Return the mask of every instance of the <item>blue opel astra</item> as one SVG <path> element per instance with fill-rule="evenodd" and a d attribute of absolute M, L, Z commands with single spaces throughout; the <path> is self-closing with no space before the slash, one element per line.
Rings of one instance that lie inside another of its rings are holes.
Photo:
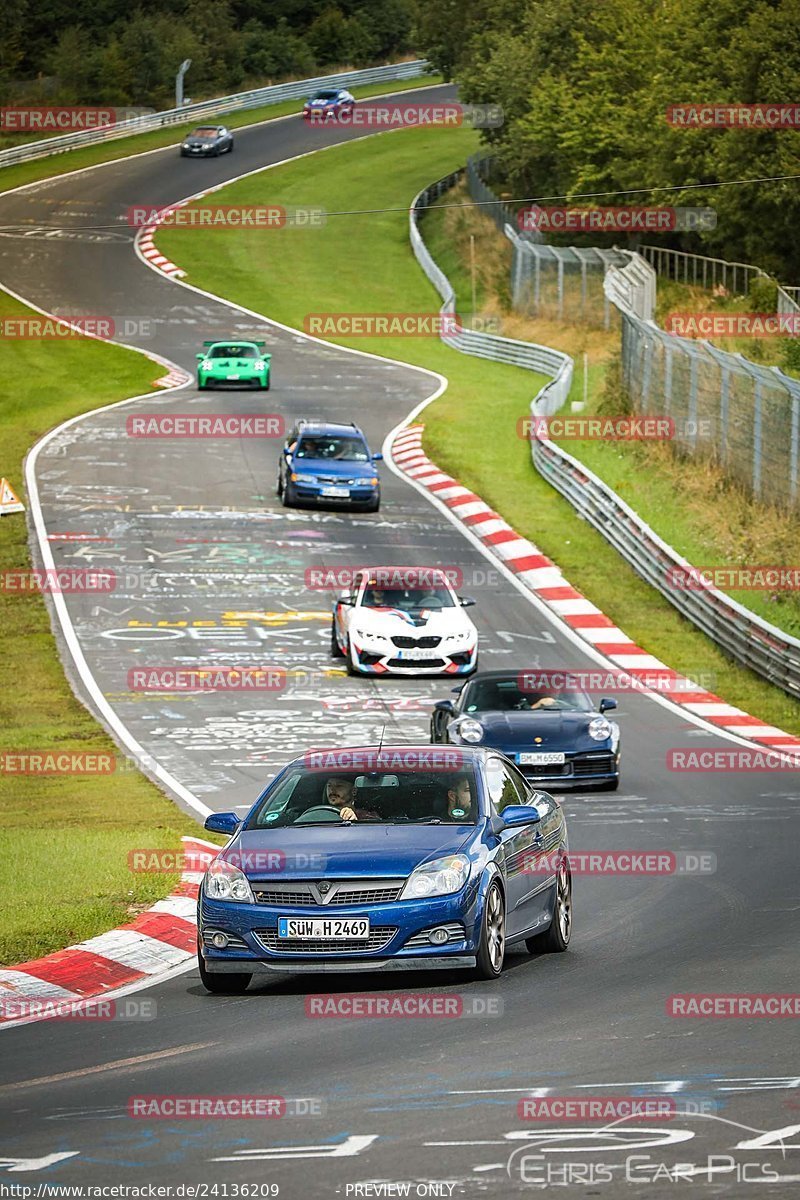
<path fill-rule="evenodd" d="M 198 903 L 198 962 L 202 983 L 210 992 L 242 993 L 255 975 L 267 972 L 331 972 L 405 969 L 466 968 L 475 978 L 493 979 L 502 971 L 506 947 L 523 942 L 530 953 L 567 950 L 572 928 L 572 887 L 565 817 L 556 799 L 532 786 L 515 765 L 501 753 L 484 748 L 420 745 L 313 750 L 289 763 L 265 789 L 242 822 L 234 813 L 214 813 L 205 820 L 207 830 L 233 835 L 203 876 Z"/>

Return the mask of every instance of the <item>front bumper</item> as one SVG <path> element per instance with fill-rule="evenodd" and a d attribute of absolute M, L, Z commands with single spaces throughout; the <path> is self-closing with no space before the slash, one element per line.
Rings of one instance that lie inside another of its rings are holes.
<path fill-rule="evenodd" d="M 561 790 L 578 790 L 617 781 L 620 776 L 620 753 L 601 746 L 598 750 L 571 752 L 565 752 L 565 762 L 544 767 L 519 762 L 519 752 L 502 750 L 517 763 L 520 772 L 528 779 L 548 789 Z"/>
<path fill-rule="evenodd" d="M 476 667 L 478 650 L 477 643 L 473 646 L 444 648 L 448 645 L 443 638 L 439 647 L 435 648 L 436 658 L 414 658 L 413 649 L 388 646 L 384 643 L 361 646 L 356 639 L 351 638 L 354 668 L 360 673 L 365 675 L 432 676 L 470 674 Z"/>
<path fill-rule="evenodd" d="M 261 372 L 241 372 L 222 373 L 197 371 L 198 386 L 206 386 L 211 385 L 234 388 L 244 386 L 254 386 L 266 388 L 269 378 L 269 370 Z M 232 374 L 236 378 L 231 378 Z"/>
<path fill-rule="evenodd" d="M 477 884 L 472 883 L 459 895 L 416 901 L 412 900 L 364 906 L 300 907 L 289 905 L 227 903 L 208 899 L 202 895 L 198 907 L 198 929 L 204 965 L 209 972 L 299 971 L 304 973 L 383 970 L 424 970 L 474 966 L 480 927 Z M 380 935 L 380 945 L 373 951 L 361 949 L 285 951 L 269 949 L 266 942 L 275 939 L 279 916 L 326 918 L 369 917 L 372 930 L 393 930 L 389 936 Z M 204 945 L 203 934 L 213 930 L 224 932 L 237 940 L 237 944 L 223 950 Z M 451 938 L 445 945 L 425 943 L 427 930 L 450 926 Z"/>
<path fill-rule="evenodd" d="M 323 487 L 332 486 L 310 483 L 301 479 L 291 482 L 291 486 L 298 502 L 335 506 L 370 505 L 380 498 L 380 485 L 357 484 L 348 487 L 349 496 L 333 497 L 322 494 Z"/>

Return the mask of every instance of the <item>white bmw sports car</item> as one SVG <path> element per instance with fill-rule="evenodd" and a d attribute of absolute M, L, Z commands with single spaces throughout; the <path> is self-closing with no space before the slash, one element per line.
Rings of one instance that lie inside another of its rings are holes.
<path fill-rule="evenodd" d="M 380 567 L 357 572 L 351 590 L 340 595 L 334 603 L 331 636 L 332 655 L 346 658 L 348 674 L 381 675 L 470 675 L 477 667 L 478 630 L 463 609 L 476 603 L 471 598 L 457 596 L 443 571 L 427 568 Z"/>

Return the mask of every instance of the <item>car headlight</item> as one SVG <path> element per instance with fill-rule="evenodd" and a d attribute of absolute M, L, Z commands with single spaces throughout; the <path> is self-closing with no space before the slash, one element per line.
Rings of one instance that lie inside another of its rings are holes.
<path fill-rule="evenodd" d="M 378 633 L 357 629 L 353 629 L 356 636 L 362 639 L 367 639 L 386 642 L 388 640 L 386 636 Z"/>
<path fill-rule="evenodd" d="M 205 359 L 200 364 L 202 370 L 206 371 L 213 369 L 213 364 L 211 360 Z"/>
<path fill-rule="evenodd" d="M 462 641 L 468 639 L 471 635 L 467 632 L 461 632 L 451 635 L 447 635 L 444 640 L 447 642 L 456 641 Z"/>
<path fill-rule="evenodd" d="M 471 864 L 466 856 L 457 854 L 422 864 L 416 868 L 408 878 L 399 899 L 417 899 L 452 894 L 461 890 L 468 878 Z"/>
<path fill-rule="evenodd" d="M 205 877 L 204 886 L 206 896 L 211 899 L 226 900 L 247 903 L 255 903 L 254 897 L 248 879 L 239 868 L 222 859 L 215 859 L 209 867 Z"/>
<path fill-rule="evenodd" d="M 604 716 L 597 716 L 589 723 L 588 730 L 589 736 L 595 740 L 607 740 L 611 735 L 612 731 L 610 722 Z"/>
<path fill-rule="evenodd" d="M 316 485 L 318 482 L 317 475 L 305 474 L 291 473 L 290 478 L 292 482 L 297 482 L 299 481 L 308 484 Z"/>
<path fill-rule="evenodd" d="M 183 150 L 184 149 L 186 149 L 190 148 L 188 142 L 184 142 L 182 145 Z"/>
<path fill-rule="evenodd" d="M 256 361 L 254 364 L 254 369 L 257 371 L 262 371 L 265 369 L 265 365 L 263 361 Z"/>
<path fill-rule="evenodd" d="M 473 718 L 467 718 L 455 724 L 455 731 L 462 740 L 469 743 L 476 744 L 482 740 L 484 733 L 484 729 L 480 721 Z"/>
<path fill-rule="evenodd" d="M 375 476 L 369 477 L 364 481 L 370 486 L 377 486 L 379 483 L 379 478 Z"/>

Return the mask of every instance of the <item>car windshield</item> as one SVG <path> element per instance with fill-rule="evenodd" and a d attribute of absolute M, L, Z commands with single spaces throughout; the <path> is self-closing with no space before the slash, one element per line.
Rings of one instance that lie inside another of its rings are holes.
<path fill-rule="evenodd" d="M 591 701 L 585 693 L 576 691 L 546 690 L 525 690 L 520 688 L 517 674 L 507 679 L 478 679 L 468 684 L 461 711 L 472 713 L 488 711 L 593 711 Z"/>
<path fill-rule="evenodd" d="M 260 354 L 259 350 L 255 346 L 238 344 L 233 344 L 229 345 L 221 345 L 215 346 L 210 349 L 208 357 L 213 358 L 229 358 L 231 357 L 253 359 L 258 358 Z"/>
<path fill-rule="evenodd" d="M 366 462 L 370 460 L 364 442 L 357 437 L 341 436 L 316 436 L 302 438 L 296 452 L 296 457 L 300 459 L 320 459 L 353 462 Z"/>
<path fill-rule="evenodd" d="M 337 98 L 339 94 L 337 90 L 323 90 L 316 93 L 313 99 L 324 99 L 328 100 Z"/>
<path fill-rule="evenodd" d="M 189 136 L 193 138 L 204 139 L 213 138 L 217 136 L 218 132 L 215 128 L 203 127 L 199 127 L 192 132 Z"/>
<path fill-rule="evenodd" d="M 443 586 L 420 587 L 416 588 L 382 586 L 368 584 L 365 588 L 361 603 L 364 608 L 390 608 L 408 612 L 416 612 L 429 609 L 437 610 L 456 607 L 455 599 L 448 589 Z"/>
<path fill-rule="evenodd" d="M 453 823 L 458 824 L 476 824 L 478 815 L 476 784 L 473 767 L 467 766 L 453 772 L 430 769 L 363 772 L 352 770 L 327 771 L 298 768 L 291 770 L 257 807 L 246 822 L 245 829 L 258 829 L 330 824 L 361 823 L 392 825 Z"/>

